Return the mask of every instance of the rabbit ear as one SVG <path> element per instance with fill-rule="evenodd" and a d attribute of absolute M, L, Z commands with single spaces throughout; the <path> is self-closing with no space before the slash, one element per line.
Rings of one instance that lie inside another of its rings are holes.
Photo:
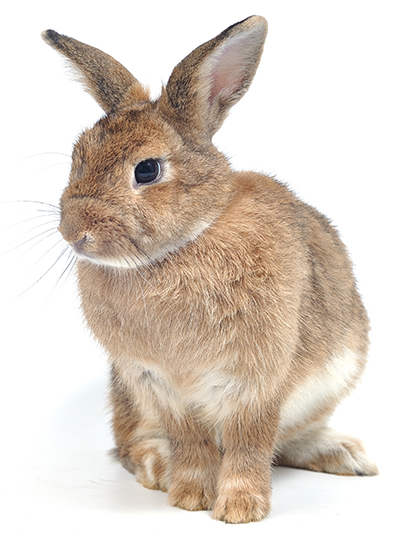
<path fill-rule="evenodd" d="M 137 103 L 148 101 L 149 97 L 148 91 L 118 62 L 113 58 L 100 50 L 58 33 L 52 30 L 47 30 L 42 33 L 43 40 L 69 59 L 72 66 L 77 72 L 86 89 L 94 98 L 106 113 Z"/>
<path fill-rule="evenodd" d="M 260 60 L 267 31 L 267 22 L 263 17 L 253 16 L 228 28 L 218 36 L 197 48 L 175 67 L 160 99 L 160 108 L 172 115 L 178 128 L 180 124 L 188 136 L 194 137 L 197 142 L 209 141 L 222 124 L 229 110 L 244 94 L 251 84 Z"/>

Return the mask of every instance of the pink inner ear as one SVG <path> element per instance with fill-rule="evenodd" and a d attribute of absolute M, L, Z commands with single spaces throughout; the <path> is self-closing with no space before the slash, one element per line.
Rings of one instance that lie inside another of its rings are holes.
<path fill-rule="evenodd" d="M 241 89 L 246 78 L 246 71 L 252 60 L 254 41 L 246 34 L 236 36 L 225 43 L 218 49 L 212 59 L 213 61 L 211 72 L 211 85 L 209 98 L 210 104 L 214 101 L 216 97 L 229 97 Z"/>

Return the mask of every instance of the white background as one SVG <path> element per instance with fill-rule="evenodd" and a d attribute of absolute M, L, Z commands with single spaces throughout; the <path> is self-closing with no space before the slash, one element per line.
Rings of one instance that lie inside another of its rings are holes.
<path fill-rule="evenodd" d="M 1 311 L 1 502 L 0 527 L 3 532 L 80 533 L 125 532 L 155 532 L 173 527 L 176 532 L 256 531 L 261 532 L 349 532 L 370 527 L 393 533 L 398 527 L 396 509 L 398 494 L 399 316 L 398 253 L 399 103 L 399 2 L 359 0 L 273 0 L 236 2 L 128 1 L 97 2 L 84 0 L 63 2 L 25 0 L 8 4 L 1 21 L 1 155 L 0 212 L 2 253 L 20 244 L 16 250 L 0 255 Z M 56 204 L 68 177 L 70 148 L 81 130 L 101 117 L 101 110 L 63 68 L 63 60 L 40 40 L 40 32 L 49 27 L 103 49 L 118 59 L 157 95 L 175 64 L 194 48 L 232 24 L 254 13 L 266 16 L 270 27 L 263 59 L 251 90 L 233 111 L 215 140 L 237 169 L 251 169 L 273 174 L 334 221 L 351 253 L 360 289 L 372 320 L 370 364 L 361 386 L 338 410 L 332 425 L 363 439 L 382 472 L 376 478 L 349 478 L 281 468 L 274 472 L 271 516 L 261 523 L 232 527 L 212 521 L 210 512 L 192 513 L 169 507 L 164 493 L 146 490 L 106 454 L 112 445 L 106 401 L 107 359 L 82 324 L 72 275 L 64 284 L 57 280 L 66 266 L 64 257 L 32 288 L 18 296 L 46 271 L 63 249 L 56 236 L 32 248 L 36 240 L 26 241 L 55 225 L 40 226 L 47 218 L 29 219 L 43 214 L 41 205 L 7 202 L 30 199 Z"/>

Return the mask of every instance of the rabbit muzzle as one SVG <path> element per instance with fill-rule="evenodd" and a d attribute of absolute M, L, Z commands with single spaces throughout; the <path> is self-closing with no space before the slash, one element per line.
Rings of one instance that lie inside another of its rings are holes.
<path fill-rule="evenodd" d="M 132 263 L 136 266 L 139 262 L 137 252 L 134 245 L 134 240 L 131 235 L 132 229 L 126 225 L 126 217 L 114 210 L 105 202 L 100 199 L 88 197 L 77 198 L 73 197 L 61 202 L 61 218 L 59 230 L 64 239 L 68 242 L 78 258 L 92 261 L 96 263 L 118 266 L 123 264 L 127 267 L 132 267 Z M 132 256 L 136 257 L 134 262 L 129 262 L 125 259 Z"/>

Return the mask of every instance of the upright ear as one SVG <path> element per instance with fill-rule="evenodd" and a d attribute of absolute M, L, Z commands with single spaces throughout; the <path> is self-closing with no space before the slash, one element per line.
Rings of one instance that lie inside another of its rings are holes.
<path fill-rule="evenodd" d="M 230 108 L 241 99 L 251 84 L 260 60 L 267 32 L 267 21 L 261 16 L 252 16 L 228 28 L 216 37 L 197 48 L 175 67 L 159 101 L 160 109 L 169 114 L 179 128 L 197 142 L 208 142 L 221 125 Z"/>
<path fill-rule="evenodd" d="M 100 50 L 58 33 L 52 30 L 48 30 L 41 33 L 44 41 L 57 50 L 67 58 L 83 83 L 85 88 L 94 98 L 107 114 L 123 107 L 150 100 L 148 92 L 118 61 Z"/>

